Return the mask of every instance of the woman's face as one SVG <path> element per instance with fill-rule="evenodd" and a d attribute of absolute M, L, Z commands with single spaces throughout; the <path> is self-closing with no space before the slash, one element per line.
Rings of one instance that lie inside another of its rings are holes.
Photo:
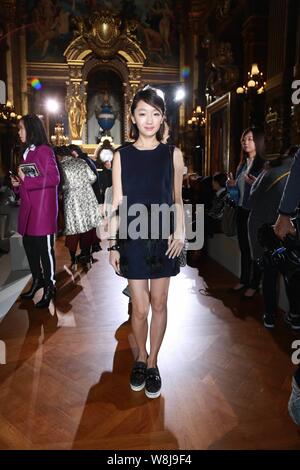
<path fill-rule="evenodd" d="M 26 131 L 23 120 L 20 120 L 18 126 L 19 129 L 18 132 L 19 137 L 22 143 L 26 143 Z"/>
<path fill-rule="evenodd" d="M 242 147 L 245 152 L 252 155 L 256 153 L 256 148 L 255 143 L 253 138 L 253 134 L 252 132 L 248 132 L 242 139 L 241 144 L 242 142 Z"/>
<path fill-rule="evenodd" d="M 162 112 L 158 110 L 154 107 L 141 100 L 138 103 L 134 111 L 132 118 L 132 120 L 137 126 L 139 133 L 140 134 L 146 137 L 151 137 L 155 136 L 159 129 L 163 121 L 163 116 Z"/>

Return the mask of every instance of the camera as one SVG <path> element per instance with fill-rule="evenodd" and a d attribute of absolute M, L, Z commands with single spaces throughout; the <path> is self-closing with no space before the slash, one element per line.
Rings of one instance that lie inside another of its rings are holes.
<path fill-rule="evenodd" d="M 257 260 L 257 263 L 262 270 L 267 266 L 272 266 L 277 267 L 281 274 L 287 278 L 292 278 L 296 272 L 300 272 L 300 220 L 298 217 L 292 220 L 296 230 L 296 235 L 294 236 L 289 235 L 282 241 L 275 235 L 272 224 L 264 224 L 258 231 L 258 240 L 264 249 L 265 252 L 262 257 Z"/>

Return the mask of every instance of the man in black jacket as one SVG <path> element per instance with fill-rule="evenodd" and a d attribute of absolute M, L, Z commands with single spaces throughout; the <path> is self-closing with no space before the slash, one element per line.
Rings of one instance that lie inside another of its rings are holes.
<path fill-rule="evenodd" d="M 296 231 L 294 226 L 291 221 L 291 218 L 296 215 L 297 207 L 300 200 L 300 186 L 299 182 L 300 176 L 300 148 L 296 153 L 294 162 L 290 172 L 280 204 L 279 209 L 279 215 L 274 228 L 275 233 L 282 241 L 288 234 L 295 235 Z M 291 393 L 288 405 L 289 414 L 295 423 L 300 426 L 300 367 L 299 364 L 292 380 L 292 393 Z M 294 321 L 291 315 L 287 314 L 288 319 L 292 322 Z"/>
<path fill-rule="evenodd" d="M 285 188 L 280 204 L 278 212 L 280 212 L 274 228 L 275 233 L 282 241 L 288 234 L 295 235 L 295 230 L 294 226 L 291 221 L 291 218 L 296 215 L 296 211 L 300 200 L 300 186 L 299 182 L 300 174 L 300 148 L 296 154 Z"/>

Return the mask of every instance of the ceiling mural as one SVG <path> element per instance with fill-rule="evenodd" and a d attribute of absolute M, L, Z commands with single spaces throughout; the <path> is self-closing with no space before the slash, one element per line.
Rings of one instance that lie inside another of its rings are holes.
<path fill-rule="evenodd" d="M 135 33 L 147 57 L 147 64 L 178 65 L 179 48 L 178 31 L 175 19 L 174 8 L 175 0 L 43 0 L 23 0 L 24 21 L 27 25 L 27 56 L 29 61 L 56 62 L 64 62 L 63 52 L 74 37 L 73 33 L 76 27 L 76 17 L 87 17 L 93 11 L 108 9 L 119 14 L 123 22 L 133 20 L 137 21 Z"/>

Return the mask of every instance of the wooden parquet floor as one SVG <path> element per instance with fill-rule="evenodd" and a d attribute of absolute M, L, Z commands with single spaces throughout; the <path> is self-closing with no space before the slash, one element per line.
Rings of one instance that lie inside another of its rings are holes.
<path fill-rule="evenodd" d="M 59 292 L 55 307 L 41 311 L 34 309 L 32 302 L 17 301 L 0 324 L 0 338 L 6 345 L 6 364 L 0 364 L 0 449 L 264 449 L 300 449 L 300 431 L 289 418 L 287 410 L 291 379 L 294 367 L 291 361 L 291 344 L 298 336 L 279 319 L 275 330 L 269 331 L 262 326 L 261 319 L 263 304 L 260 295 L 251 301 L 241 301 L 238 294 L 231 294 L 226 291 L 236 281 L 232 275 L 212 261 L 204 262 L 199 270 L 188 266 L 171 282 L 168 326 L 159 361 L 163 384 L 161 398 L 154 400 L 147 399 L 143 392 L 131 392 L 128 379 L 135 351 L 135 346 L 128 318 L 128 300 L 121 292 L 127 281 L 116 276 L 108 264 L 106 250 L 94 255 L 97 260 L 89 272 L 79 270 L 73 280 L 63 267 L 69 261 L 61 238 L 57 243 Z"/>

